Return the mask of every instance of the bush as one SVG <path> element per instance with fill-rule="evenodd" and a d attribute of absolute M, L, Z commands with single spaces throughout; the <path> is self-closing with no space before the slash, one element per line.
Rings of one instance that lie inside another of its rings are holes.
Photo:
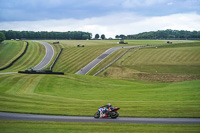
<path fill-rule="evenodd" d="M 0 42 L 4 41 L 6 39 L 4 33 L 0 32 Z"/>

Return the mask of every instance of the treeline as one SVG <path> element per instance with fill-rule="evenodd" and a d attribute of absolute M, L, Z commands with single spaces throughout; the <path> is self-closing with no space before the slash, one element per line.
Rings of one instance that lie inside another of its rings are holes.
<path fill-rule="evenodd" d="M 200 31 L 194 31 L 178 30 L 174 30 L 168 29 L 166 30 L 162 30 L 146 32 L 141 33 L 133 35 L 127 35 L 127 36 L 120 34 L 122 35 L 118 35 L 114 36 L 117 38 L 126 39 L 190 39 L 199 40 L 200 38 Z"/>
<path fill-rule="evenodd" d="M 4 30 L 0 31 L 0 32 L 4 33 L 5 36 L 7 40 L 14 39 L 54 39 L 52 40 L 59 39 L 76 40 L 83 40 L 90 39 L 92 38 L 92 34 L 88 32 L 76 31 L 60 32 L 54 32 L 40 31 L 36 32 L 32 31 L 15 31 L 9 30 L 7 31 Z"/>

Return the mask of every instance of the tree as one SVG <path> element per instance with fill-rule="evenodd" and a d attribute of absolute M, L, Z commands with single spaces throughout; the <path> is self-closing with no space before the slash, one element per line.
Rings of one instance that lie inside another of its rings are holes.
<path fill-rule="evenodd" d="M 99 34 L 96 34 L 95 37 L 95 39 L 99 39 Z"/>
<path fill-rule="evenodd" d="M 4 33 L 0 32 L 0 43 L 6 39 Z"/>
<path fill-rule="evenodd" d="M 121 34 L 119 37 L 119 38 L 124 39 L 125 37 L 125 35 Z"/>
<path fill-rule="evenodd" d="M 103 40 L 105 39 L 105 35 L 103 33 L 101 36 L 102 41 Z"/>
<path fill-rule="evenodd" d="M 87 34 L 83 34 L 82 37 L 83 40 L 85 40 L 89 39 L 89 36 Z"/>

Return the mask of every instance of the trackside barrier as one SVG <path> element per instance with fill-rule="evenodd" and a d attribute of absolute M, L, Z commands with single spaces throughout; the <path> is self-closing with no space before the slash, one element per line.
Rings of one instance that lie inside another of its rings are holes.
<path fill-rule="evenodd" d="M 51 74 L 64 75 L 64 73 L 63 72 L 59 72 L 45 71 L 37 71 L 39 72 L 35 71 L 18 71 L 18 73 L 29 74 Z"/>
<path fill-rule="evenodd" d="M 25 41 L 27 43 L 25 48 L 22 54 L 19 56 L 8 65 L 2 68 L 0 68 L 0 72 L 2 70 L 4 70 L 10 67 L 19 59 L 25 54 L 28 48 L 29 44 L 29 42 Z"/>
<path fill-rule="evenodd" d="M 60 48 L 60 51 L 57 56 L 50 68 L 51 72 L 53 68 L 59 57 L 63 49 L 64 48 Z"/>
<path fill-rule="evenodd" d="M 137 48 L 151 47 L 155 47 L 160 46 L 165 44 L 159 44 L 157 45 L 144 45 L 132 48 L 131 48 L 127 50 L 118 57 L 113 61 L 97 72 L 92 76 L 95 76 L 97 75 L 109 67 L 117 61 L 128 52 L 132 49 Z"/>

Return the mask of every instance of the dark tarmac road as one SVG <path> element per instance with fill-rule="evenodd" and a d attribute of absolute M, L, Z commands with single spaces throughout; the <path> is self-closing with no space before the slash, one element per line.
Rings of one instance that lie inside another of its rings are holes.
<path fill-rule="evenodd" d="M 54 55 L 54 51 L 53 47 L 49 44 L 45 42 L 40 41 L 36 41 L 34 42 L 38 42 L 45 46 L 46 50 L 46 54 L 42 61 L 32 69 L 34 70 L 38 71 L 36 70 L 41 70 L 46 66 L 49 64 L 52 59 Z"/>
<path fill-rule="evenodd" d="M 75 73 L 81 75 L 85 75 L 92 69 L 101 62 L 101 61 L 114 52 L 122 48 L 131 48 L 136 47 L 134 48 L 139 47 L 141 46 L 122 46 L 124 47 L 121 46 L 119 47 L 114 47 L 109 49 L 104 52 L 98 57 L 91 62 L 87 65 L 77 72 Z"/>
<path fill-rule="evenodd" d="M 119 117 L 116 119 L 106 118 L 102 118 L 96 119 L 92 117 L 88 117 L 72 116 L 61 116 L 43 115 L 25 114 L 14 113 L 10 113 L 0 112 L 0 120 L 5 120 L 24 121 L 48 121 L 67 122 L 88 122 L 107 123 L 131 123 L 156 124 L 200 124 L 200 118 L 142 118 L 124 117 Z"/>

